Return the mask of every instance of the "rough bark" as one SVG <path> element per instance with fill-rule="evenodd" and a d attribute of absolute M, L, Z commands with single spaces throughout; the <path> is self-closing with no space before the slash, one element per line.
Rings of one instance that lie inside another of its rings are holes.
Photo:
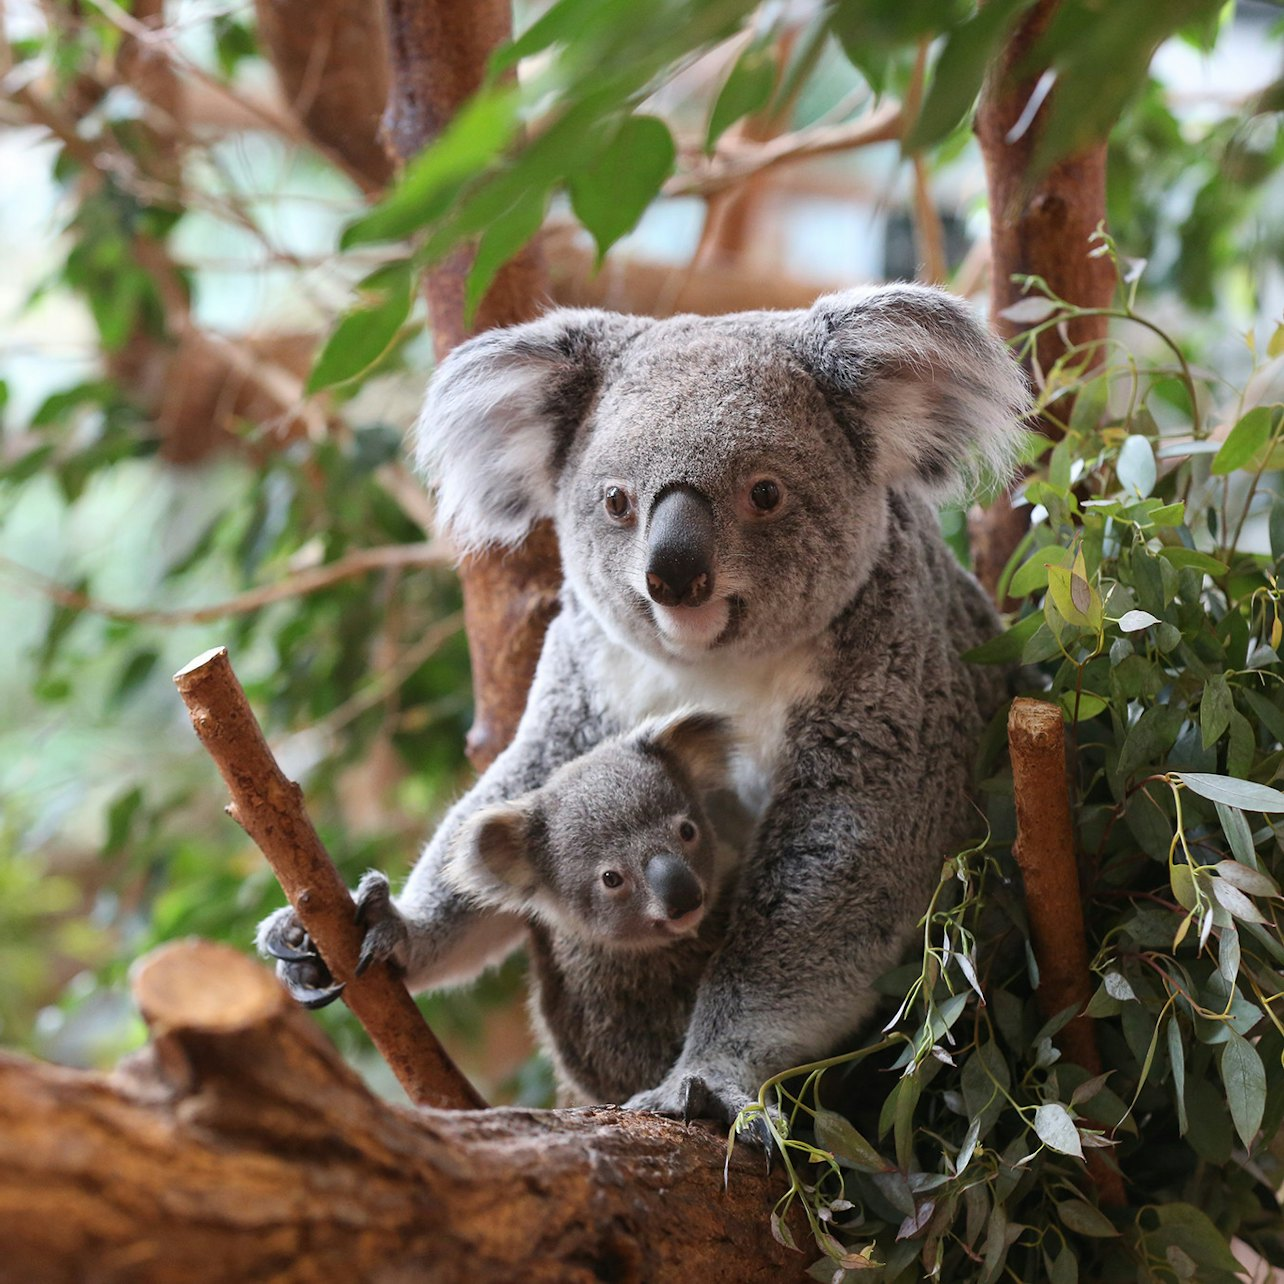
<path fill-rule="evenodd" d="M 561 574 L 555 536 L 543 525 L 517 550 L 471 555 L 459 567 L 474 685 L 474 722 L 468 738 L 468 757 L 479 770 L 484 769 L 511 739 L 521 715 L 547 626 L 556 611 Z M 387 26 L 392 76 L 384 129 L 391 149 L 403 163 L 429 144 L 481 83 L 489 54 L 510 32 L 508 0 L 387 0 Z M 542 264 L 536 249 L 528 249 L 504 267 L 481 304 L 471 331 L 464 321 L 464 291 L 471 255 L 460 250 L 425 273 L 424 284 L 438 361 L 473 331 L 525 321 L 538 314 L 546 291 Z"/>
<path fill-rule="evenodd" d="M 1032 944 L 1039 969 L 1038 1003 L 1046 1020 L 1074 1005 L 1078 1012 L 1055 1037 L 1064 1056 L 1094 1074 L 1101 1073 L 1101 1063 L 1092 1022 L 1082 1011 L 1091 997 L 1092 989 L 1067 774 L 1063 717 L 1058 706 L 1038 700 L 1019 698 L 1012 703 L 1008 727 L 1018 834 L 1014 850 L 1022 873 Z M 1122 1179 L 1096 1152 L 1088 1152 L 1088 1167 L 1104 1204 L 1119 1206 L 1125 1202 Z"/>
<path fill-rule="evenodd" d="M 265 971 L 228 947 L 187 941 L 164 947 L 136 968 L 132 985 L 154 1041 L 111 1076 L 62 1069 L 0 1054 L 0 1277 L 37 1284 L 197 1284 L 226 1280 L 322 1281 L 526 1281 L 803 1280 L 810 1255 L 786 1252 L 771 1239 L 767 1214 L 783 1183 L 766 1178 L 760 1156 L 738 1147 L 723 1191 L 724 1138 L 708 1128 L 605 1108 L 579 1111 L 411 1111 L 375 1099 Z"/>
<path fill-rule="evenodd" d="M 200 655 L 174 677 L 199 738 L 216 763 L 233 799 L 228 811 L 260 847 L 335 979 L 344 984 L 343 996 L 414 1103 L 447 1108 L 481 1108 L 485 1104 L 438 1043 L 400 979 L 384 966 L 376 966 L 358 978 L 355 972 L 362 934 L 355 922 L 353 901 L 304 810 L 299 786 L 285 777 L 274 759 L 223 647 Z"/>
<path fill-rule="evenodd" d="M 1106 220 L 1106 142 L 1066 157 L 1037 177 L 1032 167 L 1055 88 L 1024 128 L 1017 128 L 1045 68 L 1030 64 L 1030 53 L 1055 13 L 1058 0 L 1040 0 L 1019 24 L 989 73 L 974 125 L 985 165 L 991 215 L 992 268 L 991 275 L 992 322 L 1003 337 L 1012 338 L 1023 328 L 1000 315 L 1022 296 L 1014 275 L 1039 275 L 1059 297 L 1085 308 L 1109 307 L 1115 284 L 1114 269 L 1106 257 L 1089 257 L 1091 236 Z M 1004 566 L 1028 527 L 1028 509 L 1000 503 L 987 514 L 976 514 L 972 529 L 974 569 L 982 582 L 993 595 Z M 1076 319 L 1065 328 L 1071 345 L 1097 342 L 1106 336 L 1106 318 Z M 1056 329 L 1041 336 L 1037 351 L 1039 367 L 1046 372 L 1067 349 L 1066 338 Z M 1050 437 L 1057 435 L 1055 426 L 1045 421 L 1041 426 Z"/>

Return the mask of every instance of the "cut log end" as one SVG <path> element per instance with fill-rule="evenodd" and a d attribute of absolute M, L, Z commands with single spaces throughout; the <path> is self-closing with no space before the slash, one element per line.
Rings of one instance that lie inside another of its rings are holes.
<path fill-rule="evenodd" d="M 173 681 L 181 686 L 182 680 L 190 678 L 208 666 L 220 662 L 227 663 L 228 651 L 226 646 L 217 646 L 197 656 L 173 675 Z"/>
<path fill-rule="evenodd" d="M 281 1013 L 289 1001 L 271 973 L 227 945 L 192 939 L 164 945 L 140 959 L 130 971 L 131 990 L 147 1025 L 156 1033 L 187 1029 L 212 1033 L 241 1031 Z"/>

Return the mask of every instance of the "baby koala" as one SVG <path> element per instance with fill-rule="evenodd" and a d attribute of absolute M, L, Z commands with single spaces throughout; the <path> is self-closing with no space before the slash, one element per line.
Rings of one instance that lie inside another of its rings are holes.
<path fill-rule="evenodd" d="M 448 880 L 480 906 L 520 913 L 529 923 L 533 1018 L 558 1079 L 564 1104 L 618 1103 L 661 1082 L 682 1049 L 700 977 L 723 935 L 750 822 L 730 787 L 734 742 L 728 721 L 714 714 L 682 712 L 605 741 L 553 773 L 545 785 L 510 802 L 487 807 L 469 818 L 452 845 L 446 868 Z"/>

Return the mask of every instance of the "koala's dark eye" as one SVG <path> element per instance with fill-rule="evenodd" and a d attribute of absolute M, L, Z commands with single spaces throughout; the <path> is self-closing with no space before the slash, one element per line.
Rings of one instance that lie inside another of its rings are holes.
<path fill-rule="evenodd" d="M 778 483 L 769 479 L 761 479 L 754 483 L 749 492 L 750 504 L 759 512 L 769 512 L 778 507 L 782 496 L 781 489 Z"/>
<path fill-rule="evenodd" d="M 679 835 L 682 840 L 687 843 L 691 843 L 696 839 L 698 832 L 696 825 L 689 820 L 684 819 L 679 825 L 678 830 Z"/>
<path fill-rule="evenodd" d="M 632 505 L 628 494 L 623 488 L 616 486 L 609 486 L 606 490 L 604 496 L 604 505 L 608 514 L 617 521 L 625 520 L 631 515 Z"/>
<path fill-rule="evenodd" d="M 621 886 L 623 882 L 622 874 L 614 870 L 607 870 L 602 873 L 602 883 L 609 889 L 615 889 Z"/>

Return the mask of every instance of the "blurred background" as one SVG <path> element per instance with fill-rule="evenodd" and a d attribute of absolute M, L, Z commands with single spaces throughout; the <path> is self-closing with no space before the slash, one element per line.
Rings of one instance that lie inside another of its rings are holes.
<path fill-rule="evenodd" d="M 421 308 L 366 372 L 314 396 L 307 387 L 316 354 L 386 250 L 338 248 L 343 228 L 366 207 L 373 183 L 341 149 L 320 150 L 300 126 L 317 96 L 306 58 L 286 77 L 268 3 L 3 0 L 0 58 L 0 1029 L 0 1043 L 75 1066 L 109 1065 L 144 1038 L 123 983 L 130 962 L 159 941 L 194 933 L 249 948 L 255 923 L 283 899 L 259 853 L 223 813 L 224 787 L 192 733 L 169 676 L 201 650 L 226 643 L 285 770 L 301 782 L 324 841 L 350 882 L 374 865 L 401 879 L 437 816 L 471 779 L 462 751 L 470 716 L 469 672 L 449 551 L 431 537 L 431 504 L 404 462 L 403 443 L 433 358 Z M 666 78 L 646 105 L 678 139 L 678 170 L 596 274 L 591 242 L 555 200 L 544 239 L 554 301 L 658 312 L 803 305 L 828 288 L 892 279 L 938 280 L 986 305 L 989 226 L 980 154 L 966 125 L 929 149 L 906 156 L 895 131 L 874 142 L 862 127 L 913 89 L 913 59 L 859 69 L 804 3 L 776 8 L 773 51 L 791 84 L 717 138 L 717 157 L 753 171 L 718 191 L 696 161 L 743 41 L 729 42 Z M 1144 261 L 1140 304 L 1206 366 L 1235 378 L 1250 366 L 1252 338 L 1284 313 L 1284 53 L 1279 6 L 1244 0 L 1199 29 L 1166 41 L 1111 137 L 1109 223 L 1123 254 Z M 518 959 L 465 992 L 424 1000 L 430 1022 L 490 1100 L 548 1101 L 548 1069 L 530 1053 Z M 339 1004 L 320 1016 L 377 1087 L 397 1091 Z M 519 29 L 539 7 L 519 6 Z"/>

